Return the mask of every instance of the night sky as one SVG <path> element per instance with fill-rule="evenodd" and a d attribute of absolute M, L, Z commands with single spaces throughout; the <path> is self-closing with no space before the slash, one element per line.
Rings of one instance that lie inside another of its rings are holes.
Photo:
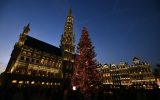
<path fill-rule="evenodd" d="M 68 14 L 69 8 L 72 8 L 74 19 L 74 29 L 76 45 L 79 41 L 83 25 L 87 27 L 92 42 L 95 47 L 95 51 L 97 55 L 97 60 L 102 64 L 108 63 L 108 64 L 112 63 L 119 64 L 120 61 L 125 61 L 131 64 L 134 56 L 139 57 L 143 62 L 148 62 L 152 65 L 152 69 L 156 67 L 156 64 L 160 63 L 160 4 L 160 0 L 0 0 L 0 73 L 4 70 L 8 62 L 15 43 L 18 41 L 20 33 L 23 31 L 23 27 L 29 23 L 31 31 L 30 31 L 29 35 L 53 45 L 59 47 L 61 35 L 64 31 L 64 26 L 67 14 Z"/>

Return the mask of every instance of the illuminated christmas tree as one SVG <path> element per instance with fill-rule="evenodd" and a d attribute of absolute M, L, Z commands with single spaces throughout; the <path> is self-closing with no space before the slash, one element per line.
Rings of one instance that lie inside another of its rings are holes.
<path fill-rule="evenodd" d="M 93 91 L 98 88 L 99 82 L 100 84 L 100 82 L 99 78 L 100 80 L 99 74 L 97 69 L 98 65 L 96 59 L 96 55 L 94 51 L 94 46 L 92 44 L 91 40 L 90 40 L 88 32 L 86 28 L 84 27 L 82 31 L 82 34 L 79 42 L 77 48 L 77 54 L 75 60 L 74 75 L 73 73 L 72 80 L 72 86 L 77 86 L 75 87 L 80 88 L 81 91 L 85 92 L 89 92 Z"/>

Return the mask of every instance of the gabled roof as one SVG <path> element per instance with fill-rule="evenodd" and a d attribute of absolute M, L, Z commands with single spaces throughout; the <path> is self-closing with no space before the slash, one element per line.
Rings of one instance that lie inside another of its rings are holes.
<path fill-rule="evenodd" d="M 137 57 L 135 57 L 134 56 L 133 61 L 138 60 L 140 59 Z"/>
<path fill-rule="evenodd" d="M 37 49 L 41 51 L 55 55 L 62 57 L 62 54 L 61 49 L 52 45 L 39 40 L 34 38 L 30 36 L 27 36 L 25 41 L 24 45 L 28 46 L 34 49 Z"/>

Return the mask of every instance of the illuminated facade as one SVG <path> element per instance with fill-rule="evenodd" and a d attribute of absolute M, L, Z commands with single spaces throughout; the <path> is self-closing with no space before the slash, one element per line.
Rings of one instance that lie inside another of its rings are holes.
<path fill-rule="evenodd" d="M 158 64 L 157 67 L 154 72 L 155 77 L 157 86 L 158 86 L 159 89 L 160 87 L 160 64 Z"/>
<path fill-rule="evenodd" d="M 132 84 L 131 83 L 131 82 L 129 74 L 128 64 L 125 62 L 121 61 L 119 65 L 118 64 L 119 67 L 118 68 L 120 77 L 121 85 L 121 86 L 125 86 L 126 87 Z"/>
<path fill-rule="evenodd" d="M 132 86 L 133 86 L 137 88 L 141 88 L 152 89 L 155 83 L 155 79 L 152 72 L 149 64 L 147 63 L 141 62 L 138 58 L 134 57 L 133 60 L 133 64 L 129 67 L 129 71 L 132 84 Z"/>
<path fill-rule="evenodd" d="M 110 71 L 113 84 L 115 88 L 118 88 L 121 84 L 119 71 L 118 66 L 115 64 L 111 64 L 111 68 Z"/>
<path fill-rule="evenodd" d="M 109 85 L 109 86 L 113 84 L 110 71 L 110 66 L 108 64 L 104 64 L 101 69 L 102 71 L 102 81 L 104 82 L 101 82 L 105 85 Z"/>
<path fill-rule="evenodd" d="M 71 76 L 73 68 L 74 58 L 74 40 L 73 25 L 73 21 L 72 12 L 70 8 L 65 25 L 64 32 L 62 35 L 61 41 L 60 48 L 54 46 L 34 38 L 28 35 L 28 34 L 30 30 L 29 23 L 28 25 L 24 27 L 23 31 L 20 35 L 18 42 L 15 45 L 13 50 L 7 67 L 5 71 L 6 75 L 3 76 L 9 77 L 7 78 L 12 77 L 10 81 L 10 83 L 25 84 L 32 85 L 30 84 L 43 85 L 59 85 L 61 84 L 63 79 L 67 79 Z"/>
<path fill-rule="evenodd" d="M 103 79 L 103 85 L 106 86 L 106 84 L 110 84 L 111 86 L 109 87 L 116 88 L 124 87 L 126 88 L 133 87 L 139 89 L 139 88 L 152 89 L 155 87 L 155 79 L 150 67 L 151 66 L 147 63 L 141 62 L 138 58 L 134 57 L 132 65 L 129 65 L 125 62 L 121 61 L 119 65 L 115 65 L 115 64 L 108 65 L 106 64 L 101 67 Z"/>
<path fill-rule="evenodd" d="M 30 75 L 42 76 L 57 77 L 62 77 L 62 73 L 61 69 L 62 65 L 62 61 L 63 61 L 61 52 L 59 48 L 53 46 L 36 39 L 31 37 L 27 35 L 29 33 L 25 33 L 25 31 L 23 31 L 23 32 L 20 36 L 20 38 L 18 42 L 16 43 L 13 51 L 11 55 L 11 58 L 6 69 L 6 72 L 9 73 L 25 74 Z M 27 27 L 29 30 L 29 24 L 28 26 L 23 29 L 25 30 Z"/>

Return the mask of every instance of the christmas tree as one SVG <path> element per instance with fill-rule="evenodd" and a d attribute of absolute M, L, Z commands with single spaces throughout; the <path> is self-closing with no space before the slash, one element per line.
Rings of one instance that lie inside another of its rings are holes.
<path fill-rule="evenodd" d="M 80 88 L 81 91 L 85 92 L 89 92 L 93 91 L 98 88 L 99 82 L 100 84 L 100 82 L 99 78 L 100 80 L 99 74 L 97 69 L 98 65 L 96 59 L 96 55 L 94 51 L 94 46 L 92 44 L 91 40 L 90 40 L 88 32 L 86 28 L 84 27 L 83 26 L 82 34 L 79 42 L 77 48 L 77 52 L 75 60 L 75 64 L 74 71 L 72 78 L 72 86 L 77 86 L 75 87 Z"/>

